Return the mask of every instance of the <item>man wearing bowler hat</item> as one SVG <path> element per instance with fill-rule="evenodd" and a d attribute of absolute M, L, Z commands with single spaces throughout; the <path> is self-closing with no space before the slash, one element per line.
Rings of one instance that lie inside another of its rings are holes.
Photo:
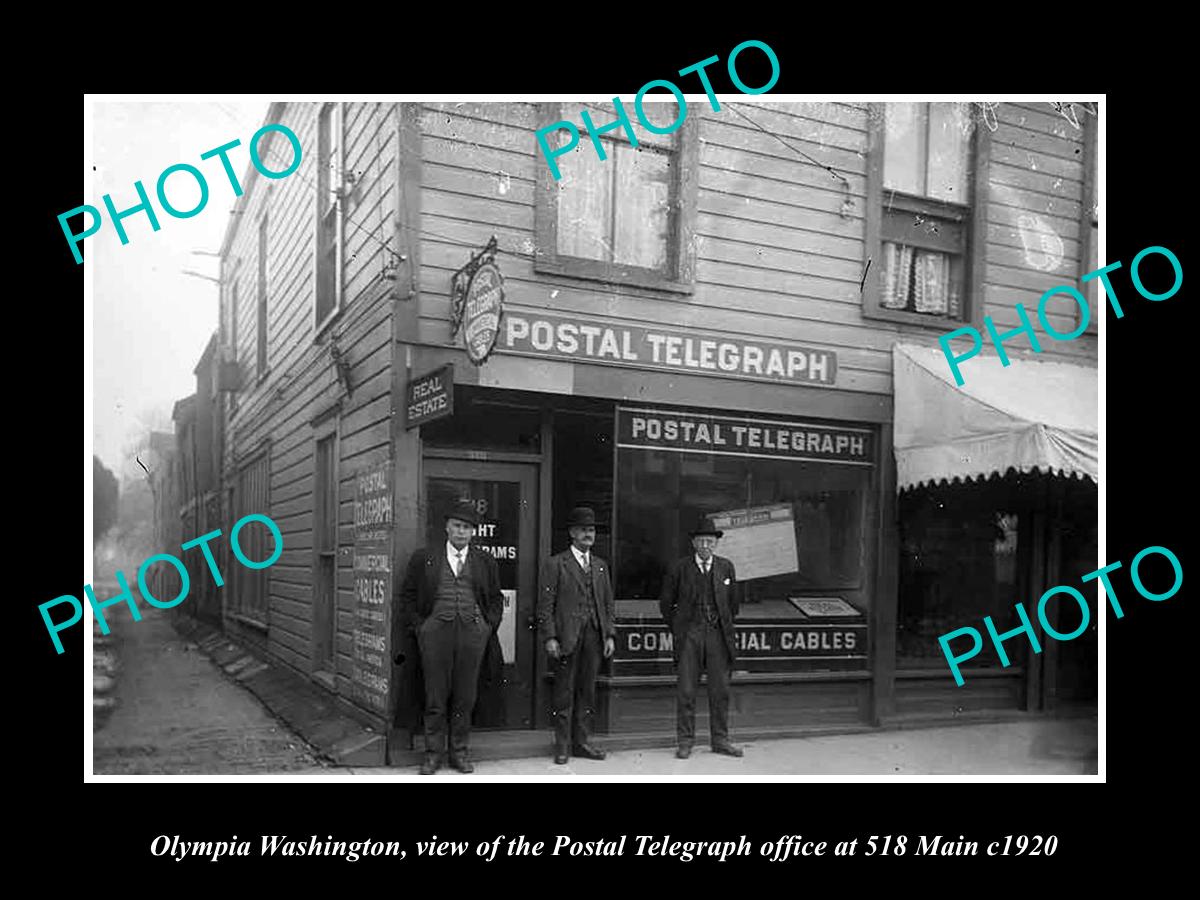
<path fill-rule="evenodd" d="M 460 499 L 445 516 L 446 543 L 439 547 L 416 550 L 410 560 L 401 592 L 401 615 L 415 632 L 421 660 L 425 692 L 424 722 L 425 738 L 425 759 L 420 771 L 424 775 L 434 774 L 442 764 L 447 742 L 447 717 L 449 721 L 449 763 L 464 774 L 475 769 L 469 757 L 470 718 L 475 704 L 480 666 L 489 638 L 499 626 L 504 609 L 497 564 L 492 555 L 469 546 L 479 519 L 473 502 Z"/>
<path fill-rule="evenodd" d="M 695 696 L 701 670 L 707 673 L 711 742 L 712 752 L 740 758 L 744 752 L 729 741 L 728 729 L 729 682 L 735 651 L 734 620 L 738 612 L 739 598 L 734 565 L 730 560 L 715 555 L 714 551 L 723 532 L 715 527 L 711 519 L 703 517 L 690 535 L 694 553 L 678 561 L 665 578 L 660 598 L 660 611 L 673 634 L 677 673 L 677 758 L 684 759 L 690 756 L 695 739 Z"/>
<path fill-rule="evenodd" d="M 612 656 L 614 648 L 614 596 L 607 563 L 591 554 L 597 532 L 594 510 L 577 506 L 569 515 L 567 525 L 571 541 L 569 548 L 549 558 L 542 567 L 537 617 L 541 640 L 551 658 L 555 678 L 552 699 L 555 728 L 555 764 L 566 764 L 571 753 L 587 759 L 602 760 L 607 754 L 590 743 L 595 707 L 595 683 L 602 659 Z"/>

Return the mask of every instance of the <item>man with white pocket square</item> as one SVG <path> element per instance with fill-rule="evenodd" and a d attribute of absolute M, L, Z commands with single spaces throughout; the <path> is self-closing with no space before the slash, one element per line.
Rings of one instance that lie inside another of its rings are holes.
<path fill-rule="evenodd" d="M 715 527 L 711 518 L 704 517 L 690 536 L 695 553 L 678 561 L 665 578 L 660 598 L 660 610 L 673 635 L 678 678 L 677 697 L 677 757 L 684 760 L 690 755 L 695 739 L 695 696 L 701 671 L 707 673 L 711 744 L 714 753 L 741 758 L 744 752 L 729 741 L 728 726 L 729 684 L 736 649 L 734 623 L 739 608 L 739 592 L 734 565 L 731 560 L 715 555 L 715 549 L 724 532 Z"/>

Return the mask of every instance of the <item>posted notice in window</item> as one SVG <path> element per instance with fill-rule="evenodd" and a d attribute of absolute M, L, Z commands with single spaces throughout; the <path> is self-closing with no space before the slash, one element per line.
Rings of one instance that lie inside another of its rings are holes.
<path fill-rule="evenodd" d="M 791 503 L 779 504 L 713 513 L 714 525 L 725 533 L 718 546 L 718 553 L 734 562 L 739 582 L 797 572 L 799 568 L 794 512 Z"/>

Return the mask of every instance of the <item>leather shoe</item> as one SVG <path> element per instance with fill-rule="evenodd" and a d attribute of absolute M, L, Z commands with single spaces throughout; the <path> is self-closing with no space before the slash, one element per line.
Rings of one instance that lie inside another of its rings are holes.
<path fill-rule="evenodd" d="M 441 765 L 441 760 L 437 755 L 433 754 L 427 753 L 420 768 L 420 775 L 432 775 L 437 772 Z"/>
<path fill-rule="evenodd" d="M 464 774 L 471 774 L 474 770 L 474 765 L 465 752 L 457 756 L 451 758 L 450 763 L 453 768 Z"/>
<path fill-rule="evenodd" d="M 692 749 L 691 745 L 684 744 L 680 744 L 677 749 L 676 753 L 676 757 L 680 759 L 686 759 L 690 757 Z"/>
<path fill-rule="evenodd" d="M 606 751 L 595 747 L 589 744 L 582 744 L 576 746 L 573 751 L 576 756 L 583 758 L 594 760 L 604 760 L 606 757 Z"/>
<path fill-rule="evenodd" d="M 743 756 L 743 750 L 727 741 L 718 743 L 712 745 L 712 752 L 723 755 L 739 758 Z"/>
<path fill-rule="evenodd" d="M 569 756 L 566 750 L 561 748 L 555 748 L 554 763 L 558 765 L 563 765 L 567 764 L 569 760 Z"/>

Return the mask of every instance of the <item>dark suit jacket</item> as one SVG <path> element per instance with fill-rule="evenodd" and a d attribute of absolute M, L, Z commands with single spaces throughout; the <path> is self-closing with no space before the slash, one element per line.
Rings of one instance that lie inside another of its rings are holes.
<path fill-rule="evenodd" d="M 695 555 L 691 554 L 675 563 L 664 580 L 659 603 L 662 614 L 673 634 L 676 653 L 687 628 L 700 616 L 700 601 L 704 576 L 695 562 Z M 740 603 L 740 592 L 733 563 L 728 559 L 714 555 L 711 571 L 714 581 L 714 593 L 721 630 L 732 659 L 736 659 L 736 649 L 734 623 Z"/>
<path fill-rule="evenodd" d="M 410 559 L 401 591 L 401 615 L 410 627 L 419 627 L 431 612 L 435 603 L 438 584 L 447 561 L 444 543 L 433 550 L 421 549 L 415 551 Z M 493 556 L 472 546 L 466 555 L 466 564 L 471 570 L 476 602 L 483 616 L 494 631 L 499 626 L 503 611 L 503 601 L 497 564 Z"/>
<path fill-rule="evenodd" d="M 588 616 L 587 604 L 588 598 L 583 570 L 569 548 L 551 557 L 543 564 L 540 577 L 541 591 L 539 595 L 537 614 L 540 641 L 543 646 L 550 638 L 557 638 L 562 654 L 569 654 L 574 651 L 581 628 Z M 591 568 L 602 638 L 614 638 L 615 601 L 607 562 L 592 553 Z"/>
<path fill-rule="evenodd" d="M 432 611 L 442 566 L 446 564 L 445 542 L 433 550 L 423 549 L 415 551 L 410 559 L 398 597 L 392 629 L 394 674 L 398 686 L 395 724 L 417 733 L 421 731 L 424 701 L 424 682 L 416 631 Z M 503 614 L 503 600 L 496 561 L 489 553 L 471 547 L 465 560 L 472 568 L 476 601 L 491 630 L 481 665 L 476 704 L 471 723 L 480 726 L 504 725 L 503 676 L 503 655 L 496 632 Z"/>

